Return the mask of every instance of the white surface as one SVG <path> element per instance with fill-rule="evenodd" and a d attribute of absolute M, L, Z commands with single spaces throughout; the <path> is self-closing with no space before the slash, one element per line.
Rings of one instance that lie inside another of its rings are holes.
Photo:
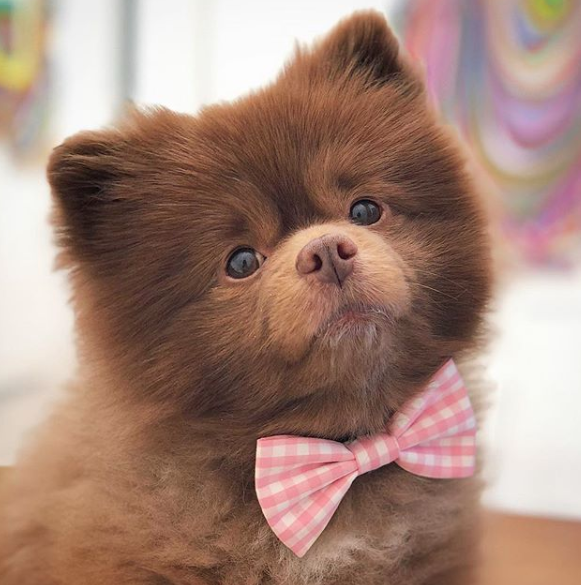
<path fill-rule="evenodd" d="M 356 10 L 369 9 L 385 10 L 395 4 L 394 0 L 297 0 L 291 2 L 280 0 L 166 0 L 161 8 L 158 0 L 141 0 L 138 4 L 138 61 L 135 100 L 141 104 L 159 103 L 180 111 L 194 111 L 204 104 L 221 100 L 230 100 L 273 79 L 283 63 L 290 57 L 297 39 L 302 43 L 307 43 L 322 35 L 341 19 Z"/>
<path fill-rule="evenodd" d="M 62 275 L 53 273 L 54 252 L 51 232 L 48 225 L 49 195 L 42 169 L 17 169 L 12 166 L 6 152 L 0 149 L 0 465 L 11 462 L 24 432 L 38 421 L 63 380 L 73 368 L 72 327 L 72 313 L 66 303 L 68 297 Z"/>
<path fill-rule="evenodd" d="M 500 331 L 491 359 L 490 375 L 499 383 L 486 434 L 491 444 L 488 469 L 492 481 L 485 500 L 491 505 L 518 511 L 581 517 L 581 425 L 577 422 L 581 411 L 581 275 L 535 274 L 517 276 L 502 292 L 496 319 Z M 273 78 L 281 63 L 288 57 L 296 38 L 306 43 L 353 10 L 366 7 L 380 8 L 392 3 L 339 0 L 249 1 L 220 0 L 208 1 L 173 0 L 162 8 L 151 0 L 142 0 L 139 15 L 141 26 L 136 99 L 141 102 L 157 101 L 180 110 L 194 111 L 200 104 L 219 99 L 230 99 Z M 49 199 L 42 169 L 17 170 L 0 150 L 0 464 L 11 463 L 24 433 L 40 419 L 74 364 L 71 342 L 72 315 L 66 304 L 67 292 L 61 277 L 51 272 L 53 253 L 47 219 Z M 77 130 L 99 126 L 110 120 L 117 106 L 115 54 L 118 6 L 114 0 L 60 0 L 54 31 L 58 99 L 53 122 L 56 141 Z"/>
<path fill-rule="evenodd" d="M 280 68 L 290 57 L 297 39 L 302 43 L 307 43 L 324 34 L 340 20 L 356 10 L 369 9 L 385 10 L 396 2 L 381 0 L 295 0 L 291 1 L 247 0 L 240 2 L 229 0 L 217 0 L 212 3 L 215 34 L 212 38 L 208 53 L 211 59 L 213 74 L 213 90 L 210 95 L 211 99 L 232 99 L 251 88 L 256 88 L 275 77 Z"/>
<path fill-rule="evenodd" d="M 119 74 L 116 58 L 119 49 L 120 3 L 115 0 L 101 0 L 94 2 L 87 0 L 59 0 L 54 3 L 54 19 L 51 36 L 53 51 L 53 90 L 55 94 L 52 124 L 55 142 L 59 142 L 67 136 L 82 129 L 93 128 L 108 124 L 118 106 L 119 90 L 117 83 Z"/>
<path fill-rule="evenodd" d="M 556 515 L 581 517 L 581 426 L 579 416 L 581 409 L 581 272 L 571 274 L 553 273 L 522 275 L 514 279 L 504 291 L 495 320 L 499 329 L 499 336 L 494 346 L 490 374 L 498 383 L 496 401 L 490 417 L 491 450 L 489 454 L 489 472 L 492 483 L 487 495 L 487 502 L 496 507 L 529 513 L 551 513 Z"/>
<path fill-rule="evenodd" d="M 178 111 L 192 111 L 200 104 L 201 98 L 197 55 L 202 53 L 199 34 L 204 32 L 204 26 L 196 31 L 196 23 L 205 18 L 204 11 L 204 3 L 210 7 L 211 3 L 187 2 L 180 0 L 164 0 L 162 7 L 158 0 L 143 0 L 137 4 L 137 41 L 136 54 L 139 56 L 136 63 L 136 98 L 139 103 L 148 104 L 160 104 Z"/>

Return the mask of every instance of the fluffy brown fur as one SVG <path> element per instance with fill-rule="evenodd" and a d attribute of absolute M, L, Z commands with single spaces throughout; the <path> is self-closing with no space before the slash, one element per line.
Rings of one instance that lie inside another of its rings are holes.
<path fill-rule="evenodd" d="M 473 561 L 479 480 L 432 480 L 411 475 L 392 464 L 357 479 L 326 530 L 303 559 L 296 558 L 273 536 L 259 509 L 253 489 L 253 457 L 256 438 L 281 432 L 343 440 L 383 430 L 390 417 L 450 355 L 462 366 L 476 349 L 491 285 L 485 220 L 458 150 L 428 109 L 422 85 L 398 51 L 397 43 L 380 14 L 360 13 L 343 22 L 311 50 L 299 50 L 274 84 L 233 103 L 212 106 L 193 117 L 159 109 L 133 114 L 117 128 L 78 134 L 54 150 L 48 170 L 56 207 L 56 227 L 64 265 L 70 269 L 79 341 L 79 374 L 67 397 L 22 456 L 5 491 L 0 524 L 0 582 L 4 585 L 154 584 L 161 585 L 399 584 L 448 585 L 466 583 Z M 311 239 L 330 233 L 348 237 L 359 247 L 352 273 L 340 287 L 297 272 L 296 256 Z M 234 281 L 225 275 L 229 253 L 239 245 L 254 247 L 268 259 L 252 277 Z M 348 220 L 351 203 L 365 197 L 383 205 L 381 221 L 371 226 L 355 225 Z M 356 311 L 338 318 L 346 305 Z"/>

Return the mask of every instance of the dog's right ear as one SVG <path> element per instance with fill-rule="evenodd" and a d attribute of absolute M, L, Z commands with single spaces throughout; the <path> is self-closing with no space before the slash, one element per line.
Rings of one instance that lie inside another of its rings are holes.
<path fill-rule="evenodd" d="M 130 173 L 131 166 L 127 152 L 127 140 L 122 131 L 114 129 L 100 131 L 82 132 L 69 138 L 53 150 L 48 163 L 47 174 L 55 202 L 57 230 L 62 246 L 69 249 L 73 248 L 76 254 L 83 256 L 99 254 L 112 238 L 118 236 L 123 224 L 127 221 L 129 211 L 135 208 L 136 202 L 130 191 L 117 188 Z"/>
<path fill-rule="evenodd" d="M 47 176 L 58 207 L 62 210 L 64 220 L 73 229 L 78 230 L 80 236 L 90 238 L 94 235 L 93 230 L 101 224 L 110 210 L 106 209 L 115 203 L 111 189 L 122 171 L 120 167 L 120 144 L 122 140 L 116 131 L 106 130 L 107 131 L 82 132 L 69 138 L 53 150 L 48 163 Z"/>

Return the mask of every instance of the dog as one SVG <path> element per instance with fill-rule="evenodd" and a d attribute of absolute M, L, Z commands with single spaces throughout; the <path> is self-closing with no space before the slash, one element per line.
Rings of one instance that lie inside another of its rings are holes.
<path fill-rule="evenodd" d="M 192 116 L 157 108 L 132 112 L 116 127 L 74 135 L 53 151 L 48 165 L 60 266 L 69 271 L 76 317 L 79 368 L 65 398 L 27 446 L 3 488 L 0 528 L 0 580 L 3 585 L 288 585 L 451 585 L 469 582 L 477 558 L 479 477 L 436 479 L 413 474 L 392 462 L 355 479 L 324 530 L 303 557 L 295 555 L 270 528 L 254 489 L 257 440 L 280 435 L 345 443 L 381 433 L 407 402 L 420 394 L 441 365 L 452 358 L 464 376 L 478 414 L 482 384 L 473 366 L 482 350 L 492 279 L 487 217 L 460 148 L 429 107 L 421 77 L 401 51 L 382 14 L 362 11 L 345 20 L 311 48 L 299 48 L 273 84 L 229 104 L 213 105 Z"/>

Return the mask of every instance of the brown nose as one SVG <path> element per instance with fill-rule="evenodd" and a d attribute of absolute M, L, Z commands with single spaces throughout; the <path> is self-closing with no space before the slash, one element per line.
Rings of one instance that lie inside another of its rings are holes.
<path fill-rule="evenodd" d="M 354 259 L 358 250 L 356 244 L 346 236 L 341 234 L 326 234 L 311 241 L 299 252 L 296 262 L 296 270 L 303 275 L 313 274 L 322 282 L 335 284 L 340 287 L 353 270 Z"/>

